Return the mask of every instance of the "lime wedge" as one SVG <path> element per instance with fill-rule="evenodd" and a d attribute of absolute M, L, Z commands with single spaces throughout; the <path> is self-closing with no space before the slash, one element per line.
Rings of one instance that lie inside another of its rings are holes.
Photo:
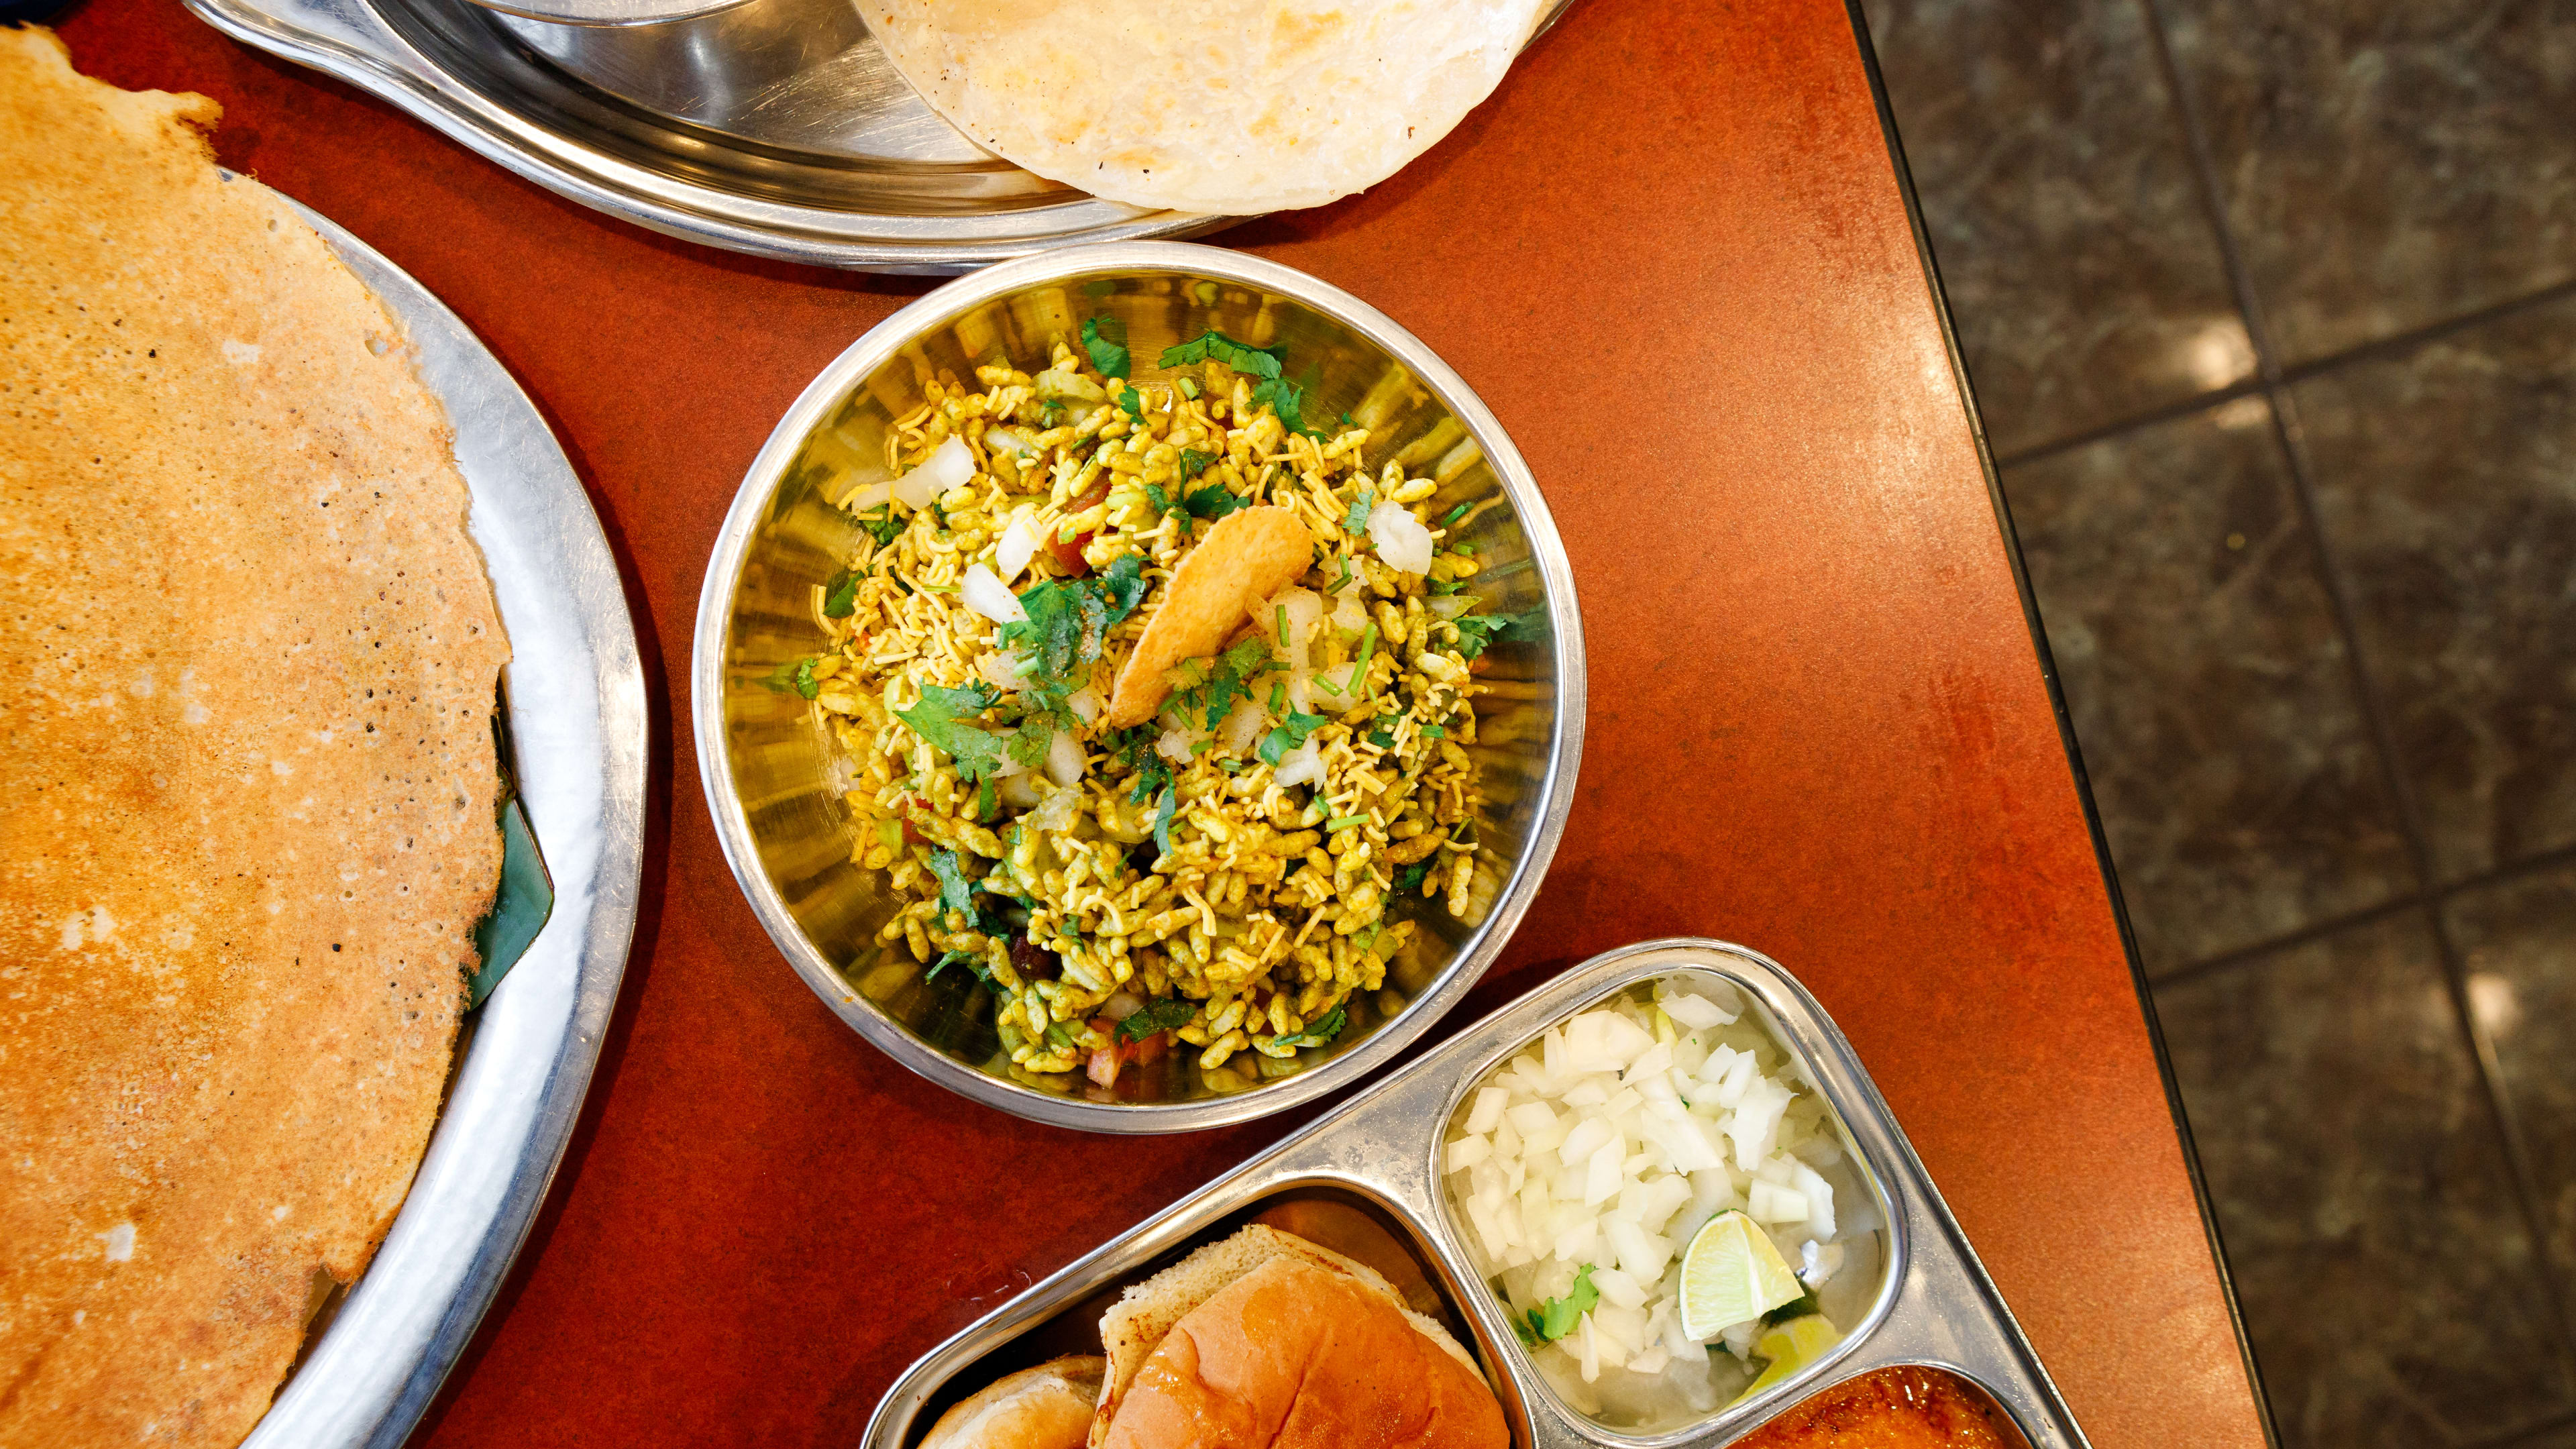
<path fill-rule="evenodd" d="M 1770 1360 L 1763 1370 L 1734 1402 L 1743 1402 L 1785 1380 L 1820 1357 L 1842 1338 L 1840 1331 L 1821 1315 L 1807 1314 L 1765 1331 L 1755 1347 L 1755 1354 Z"/>
<path fill-rule="evenodd" d="M 1711 1341 L 1731 1326 L 1752 1320 L 1803 1295 L 1803 1288 L 1768 1236 L 1745 1213 L 1732 1210 L 1718 1214 L 1700 1229 L 1684 1252 L 1679 1293 L 1682 1326 L 1691 1339 Z"/>

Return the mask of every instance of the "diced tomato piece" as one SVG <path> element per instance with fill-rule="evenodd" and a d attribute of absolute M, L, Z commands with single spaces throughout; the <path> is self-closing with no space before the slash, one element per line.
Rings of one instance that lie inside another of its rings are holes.
<path fill-rule="evenodd" d="M 1083 531 L 1066 541 L 1051 535 L 1044 544 L 1070 576 L 1080 577 L 1089 573 L 1090 567 L 1081 550 L 1096 536 L 1093 531 Z M 1111 487 L 1112 475 L 1104 470 L 1093 486 L 1068 502 L 1066 509 L 1068 514 L 1077 514 L 1106 500 Z"/>
<path fill-rule="evenodd" d="M 1132 1059 L 1141 1064 L 1149 1064 L 1159 1061 L 1165 1053 L 1167 1045 L 1167 1033 L 1159 1031 L 1134 1044 L 1131 1050 Z"/>

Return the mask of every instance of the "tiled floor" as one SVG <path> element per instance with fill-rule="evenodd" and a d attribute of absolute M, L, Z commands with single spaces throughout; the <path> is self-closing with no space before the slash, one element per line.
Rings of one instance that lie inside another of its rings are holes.
<path fill-rule="evenodd" d="M 2576 2 L 2555 0 L 1864 0 L 1933 246 L 2112 850 L 2280 1438 L 2288 1449 L 2431 1445 L 2576 1449 Z"/>

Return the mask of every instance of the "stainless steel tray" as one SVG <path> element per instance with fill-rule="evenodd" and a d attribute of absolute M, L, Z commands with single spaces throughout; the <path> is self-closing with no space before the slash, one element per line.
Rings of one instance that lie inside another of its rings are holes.
<path fill-rule="evenodd" d="M 1071 243 L 1199 236 L 1238 219 L 1128 207 L 1041 179 L 981 151 L 920 100 L 868 34 L 851 0 L 748 0 L 711 14 L 633 26 L 574 25 L 527 18 L 461 0 L 186 0 L 192 12 L 235 39 L 327 73 L 374 94 L 507 169 L 576 201 L 673 236 L 785 260 L 880 271 L 948 273 Z M 626 5 L 629 0 L 509 0 L 504 8 L 565 12 Z M 631 0 L 643 15 L 659 0 Z"/>
<path fill-rule="evenodd" d="M 1659 1449 L 1728 1443 L 1830 1383 L 1888 1366 L 1921 1365 L 1950 1371 L 1983 1391 L 2035 1449 L 2081 1449 L 2087 1442 L 1850 1047 L 1811 996 L 1777 964 L 1739 945 L 1683 939 L 1643 943 L 1601 956 L 1476 1024 L 1270 1150 L 1049 1278 L 923 1356 L 892 1386 L 867 1427 L 862 1449 L 902 1449 L 916 1441 L 941 1409 L 1002 1373 L 1062 1352 L 1098 1351 L 1097 1309 L 1128 1285 L 1283 1198 L 1334 1196 L 1366 1205 L 1407 1244 L 1472 1341 L 1499 1393 L 1516 1444 L 1529 1449 Z M 1548 1026 L 1616 989 L 1679 971 L 1707 971 L 1736 986 L 1838 1117 L 1846 1148 L 1873 1186 L 1883 1222 L 1881 1283 L 1866 1315 L 1828 1355 L 1752 1400 L 1680 1429 L 1640 1436 L 1605 1428 L 1569 1408 L 1526 1359 L 1446 1203 L 1435 1160 L 1454 1110 L 1474 1085 Z"/>
<path fill-rule="evenodd" d="M 550 871 L 556 899 L 544 928 L 464 1029 L 447 1098 L 419 1171 L 384 1243 L 246 1442 L 252 1448 L 401 1445 L 478 1325 L 526 1235 L 563 1153 L 597 1058 L 631 943 L 640 877 L 647 722 L 643 682 L 632 626 L 613 559 L 581 484 L 539 414 L 501 365 L 435 296 L 342 228 L 302 207 L 298 209 L 406 328 L 423 378 L 447 408 L 471 498 L 469 530 L 484 556 L 513 654 L 503 680 L 521 799 Z"/>

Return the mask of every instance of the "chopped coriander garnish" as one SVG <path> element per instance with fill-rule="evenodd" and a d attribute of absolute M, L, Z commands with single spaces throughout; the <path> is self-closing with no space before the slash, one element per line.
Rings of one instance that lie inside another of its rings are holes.
<path fill-rule="evenodd" d="M 1199 1014 L 1199 1004 L 1184 1000 L 1167 998 L 1148 1001 L 1142 1008 L 1118 1024 L 1117 1035 L 1129 1042 L 1138 1042 L 1159 1032 L 1185 1026 Z"/>
<path fill-rule="evenodd" d="M 889 545 L 908 528 L 908 520 L 896 517 L 890 503 L 858 516 L 858 522 L 880 549 Z"/>
<path fill-rule="evenodd" d="M 1452 621 L 1458 630 L 1460 655 L 1469 659 L 1477 657 L 1492 643 L 1500 641 L 1537 641 L 1546 616 L 1543 606 L 1515 613 L 1498 615 L 1464 615 Z"/>
<path fill-rule="evenodd" d="M 1353 688 L 1363 688 L 1367 677 L 1367 667 L 1371 661 L 1378 638 L 1377 627 L 1372 623 L 1365 627 L 1360 641 L 1356 658 L 1357 667 L 1353 676 Z"/>
<path fill-rule="evenodd" d="M 1005 750 L 1003 742 L 990 732 L 967 721 L 995 703 L 999 693 L 986 684 L 957 689 L 925 684 L 920 702 L 908 709 L 894 711 L 917 735 L 952 757 L 962 778 L 970 782 L 980 781 L 985 775 L 1002 773 Z"/>
<path fill-rule="evenodd" d="M 1446 527 L 1454 523 L 1470 511 L 1472 504 L 1463 502 L 1450 509 L 1441 519 L 1439 526 Z"/>
<path fill-rule="evenodd" d="M 1145 414 L 1141 391 L 1131 384 L 1121 390 L 1117 398 L 1118 405 L 1133 419 L 1140 424 L 1144 421 Z"/>
<path fill-rule="evenodd" d="M 1275 681 L 1268 703 L 1268 710 L 1275 715 L 1284 708 L 1286 696 L 1285 681 Z"/>
<path fill-rule="evenodd" d="M 1264 763 L 1275 767 L 1280 764 L 1288 753 L 1303 746 L 1314 731 L 1322 727 L 1327 721 L 1324 716 L 1292 711 L 1281 725 L 1268 733 L 1259 743 L 1255 754 Z"/>
<path fill-rule="evenodd" d="M 1571 1291 L 1564 1297 L 1549 1300 L 1543 1307 L 1528 1310 L 1526 1326 L 1516 1319 L 1514 1328 L 1530 1344 L 1563 1339 L 1578 1326 L 1583 1315 L 1597 1306 L 1601 1295 L 1590 1279 L 1595 1265 L 1585 1264 L 1578 1273 Z"/>
<path fill-rule="evenodd" d="M 1175 387 L 1184 398 L 1195 400 L 1200 396 L 1200 385 L 1195 378 L 1185 376 L 1176 380 Z"/>
<path fill-rule="evenodd" d="M 1130 354 L 1125 345 L 1127 334 L 1123 321 L 1115 317 L 1095 317 L 1085 319 L 1080 330 L 1081 339 L 1096 369 L 1106 377 L 1127 379 L 1130 368 Z"/>
<path fill-rule="evenodd" d="M 813 672 L 820 656 L 810 656 L 798 661 L 793 676 L 793 686 L 796 693 L 805 699 L 812 700 L 818 696 L 820 685 Z"/>
<path fill-rule="evenodd" d="M 1356 535 L 1365 531 L 1368 518 L 1375 505 L 1373 489 L 1363 487 L 1352 503 L 1342 522 L 1343 532 Z"/>
<path fill-rule="evenodd" d="M 1382 724 L 1365 736 L 1366 742 L 1380 749 L 1388 749 L 1394 746 L 1395 738 L 1391 724 Z"/>
<path fill-rule="evenodd" d="M 1472 557 L 1478 552 L 1478 546 L 1470 541 L 1462 541 L 1452 546 L 1451 552 L 1458 555 Z"/>
<path fill-rule="evenodd" d="M 1249 500 L 1236 494 L 1222 483 L 1215 483 L 1187 493 L 1183 506 L 1192 517 L 1210 520 L 1219 519 L 1248 505 Z"/>
<path fill-rule="evenodd" d="M 863 576 L 851 570 L 845 569 L 834 575 L 827 585 L 827 595 L 822 611 L 825 617 L 837 619 L 849 617 L 854 613 L 856 595 Z"/>
<path fill-rule="evenodd" d="M 1183 448 L 1180 454 L 1182 481 L 1187 482 L 1201 475 L 1220 458 L 1221 454 Z"/>
<path fill-rule="evenodd" d="M 1400 893 L 1418 890 L 1431 868 L 1430 861 L 1424 860 L 1407 865 L 1397 872 L 1395 879 L 1395 890 Z"/>
<path fill-rule="evenodd" d="M 1305 1030 L 1293 1036 L 1278 1038 L 1277 1045 L 1284 1047 L 1300 1048 L 1326 1045 L 1338 1037 L 1347 1026 L 1347 1008 L 1338 1006 Z"/>
<path fill-rule="evenodd" d="M 1327 820 L 1324 825 L 1325 834 L 1330 835 L 1366 823 L 1366 816 L 1352 815 Z"/>
<path fill-rule="evenodd" d="M 1162 791 L 1152 832 L 1159 851 L 1164 855 L 1170 855 L 1173 849 L 1169 832 L 1171 823 L 1176 812 L 1177 801 L 1174 787 L 1167 784 Z"/>
<path fill-rule="evenodd" d="M 1247 372 L 1266 380 L 1278 380 L 1281 375 L 1281 362 L 1277 350 L 1257 348 L 1210 329 L 1196 339 L 1165 350 L 1158 359 L 1159 367 L 1174 368 L 1198 364 L 1212 357 L 1241 372 Z"/>
<path fill-rule="evenodd" d="M 940 885 L 939 901 L 942 910 L 974 914 L 973 898 L 974 886 L 966 880 L 956 852 L 942 849 L 930 852 L 929 869 Z"/>
<path fill-rule="evenodd" d="M 1441 725 L 1432 724 L 1422 726 L 1418 732 L 1423 738 L 1445 738 L 1446 732 Z"/>

